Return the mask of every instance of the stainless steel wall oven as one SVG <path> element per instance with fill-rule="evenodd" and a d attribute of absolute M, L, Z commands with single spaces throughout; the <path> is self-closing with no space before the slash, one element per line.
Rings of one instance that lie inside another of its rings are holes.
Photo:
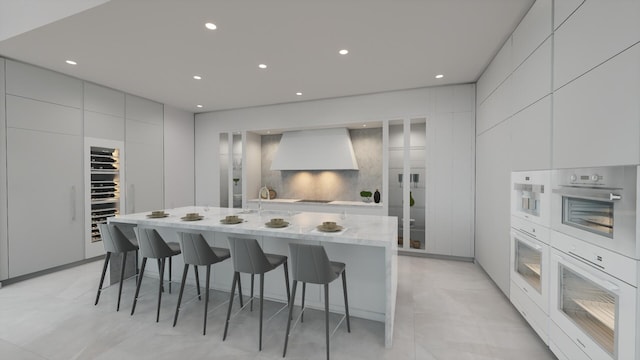
<path fill-rule="evenodd" d="M 638 166 L 616 166 L 610 167 L 571 169 L 562 169 L 554 171 L 552 178 L 553 195 L 551 224 L 553 229 L 582 240 L 631 258 L 640 259 L 640 248 L 637 243 L 637 218 L 636 203 Z"/>

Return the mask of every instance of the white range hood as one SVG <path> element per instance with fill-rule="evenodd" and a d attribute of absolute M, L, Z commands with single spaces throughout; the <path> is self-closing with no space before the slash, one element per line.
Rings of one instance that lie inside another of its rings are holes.
<path fill-rule="evenodd" d="M 271 170 L 358 170 L 358 167 L 348 130 L 345 128 L 334 128 L 330 129 L 310 130 L 284 132 L 277 150 L 271 165 Z"/>

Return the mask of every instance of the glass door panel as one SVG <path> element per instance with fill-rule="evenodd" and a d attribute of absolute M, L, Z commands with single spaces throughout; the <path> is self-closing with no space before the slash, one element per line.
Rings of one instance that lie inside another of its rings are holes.
<path fill-rule="evenodd" d="M 611 238 L 613 237 L 613 213 L 613 203 L 609 202 L 586 199 L 570 197 L 563 197 L 563 223 L 567 225 L 571 226 L 597 234 Z"/>
<path fill-rule="evenodd" d="M 617 295 L 564 266 L 560 265 L 560 310 L 580 328 L 584 333 L 588 335 L 607 352 L 613 356 L 616 342 L 616 334 L 619 304 Z"/>
<path fill-rule="evenodd" d="M 516 237 L 515 240 L 515 271 L 530 285 L 539 293 L 541 293 L 542 254 L 541 251 L 530 246 Z"/>

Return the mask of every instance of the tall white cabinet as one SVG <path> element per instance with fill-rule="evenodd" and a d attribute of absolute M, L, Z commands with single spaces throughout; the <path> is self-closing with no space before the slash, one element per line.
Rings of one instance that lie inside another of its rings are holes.
<path fill-rule="evenodd" d="M 91 161 L 91 149 L 117 149 L 119 154 L 117 165 L 118 195 L 118 213 L 145 211 L 164 208 L 164 185 L 165 167 L 171 174 L 182 159 L 171 158 L 168 166 L 164 154 L 164 105 L 45 69 L 11 60 L 0 59 L 0 188 L 5 190 L 0 191 L 0 281 L 14 278 L 72 263 L 104 254 L 104 246 L 91 226 L 96 221 L 96 192 L 107 192 L 93 186 L 91 174 L 98 172 L 106 173 L 106 164 L 97 164 Z M 172 121 L 180 124 L 180 129 L 188 129 L 192 114 L 174 111 Z M 193 184 L 192 171 L 175 178 L 174 185 Z M 189 146 L 189 132 L 179 136 L 180 146 Z M 97 214 L 112 215 L 105 210 Z M 132 201 L 124 201 L 129 193 Z M 179 196 L 174 198 L 183 201 Z"/>
<path fill-rule="evenodd" d="M 6 89 L 7 147 L 8 249 L 10 258 L 8 276 L 14 277 L 83 259 L 83 190 L 82 155 L 83 151 L 82 122 L 82 82 L 45 70 L 7 60 Z"/>
<path fill-rule="evenodd" d="M 125 146 L 126 152 L 125 156 L 126 188 L 125 192 L 127 197 L 126 208 L 126 213 L 131 213 L 156 210 L 164 208 L 164 178 L 163 129 L 163 105 L 146 99 L 126 94 L 125 103 Z"/>

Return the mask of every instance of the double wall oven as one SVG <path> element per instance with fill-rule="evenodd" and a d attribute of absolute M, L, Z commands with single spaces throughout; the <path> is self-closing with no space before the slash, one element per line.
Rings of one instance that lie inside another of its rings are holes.
<path fill-rule="evenodd" d="M 638 328 L 638 274 L 640 257 L 637 234 L 638 213 L 637 206 L 638 166 L 616 166 L 612 167 L 555 170 L 552 175 L 550 283 L 550 347 L 559 358 L 576 359 L 639 359 L 636 345 L 640 338 Z"/>
<path fill-rule="evenodd" d="M 549 286 L 549 251 L 550 197 L 550 171 L 525 171 L 523 172 L 513 172 L 511 176 L 511 224 L 510 299 L 513 304 L 535 331 L 546 343 L 548 338 Z"/>

